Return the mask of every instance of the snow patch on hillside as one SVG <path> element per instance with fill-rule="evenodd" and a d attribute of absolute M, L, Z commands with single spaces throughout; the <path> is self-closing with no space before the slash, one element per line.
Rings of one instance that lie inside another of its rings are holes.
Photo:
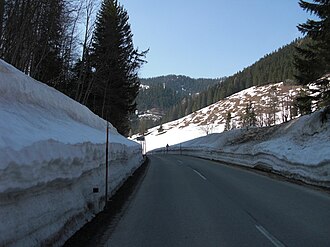
<path fill-rule="evenodd" d="M 159 131 L 160 126 L 157 126 L 148 130 L 145 135 L 147 151 L 163 147 L 167 145 L 173 145 L 209 134 L 214 133 L 220 133 L 224 131 L 227 113 L 231 111 L 231 126 L 240 127 L 241 125 L 241 118 L 248 102 L 252 102 L 257 116 L 259 126 L 265 126 L 268 118 L 267 114 L 264 113 L 265 107 L 267 105 L 272 101 L 273 93 L 276 94 L 277 104 L 275 120 L 276 124 L 283 122 L 285 116 L 290 120 L 289 111 L 286 107 L 287 100 L 291 99 L 300 92 L 301 88 L 300 86 L 289 86 L 282 83 L 271 84 L 257 87 L 255 86 L 239 92 L 177 120 L 162 124 L 163 131 Z M 140 135 L 136 135 L 131 138 L 135 139 Z"/>

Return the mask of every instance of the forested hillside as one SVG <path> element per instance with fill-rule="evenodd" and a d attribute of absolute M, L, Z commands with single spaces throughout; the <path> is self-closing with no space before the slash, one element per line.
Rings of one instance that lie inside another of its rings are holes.
<path fill-rule="evenodd" d="M 186 97 L 198 94 L 212 87 L 221 83 L 225 78 L 212 79 L 200 78 L 196 79 L 180 75 L 166 75 L 168 76 L 163 76 L 144 79 L 141 79 L 141 85 L 138 97 L 137 98 L 137 107 L 139 114 L 138 116 L 132 116 L 132 128 L 134 133 L 138 131 L 139 125 L 143 125 L 141 128 L 147 129 L 160 123 L 160 119 L 171 109 L 182 101 Z"/>
<path fill-rule="evenodd" d="M 296 72 L 294 64 L 295 45 L 299 42 L 304 42 L 300 39 L 298 39 L 293 42 L 269 54 L 268 54 L 252 65 L 227 78 L 220 84 L 215 85 L 202 93 L 198 95 L 194 95 L 186 97 L 169 111 L 162 121 L 167 122 L 182 117 L 206 106 L 216 102 L 230 95 L 252 86 L 267 85 L 265 84 L 284 81 L 288 84 L 295 84 L 294 76 Z"/>
<path fill-rule="evenodd" d="M 171 107 L 178 103 L 186 96 L 194 95 L 194 94 L 202 92 L 213 86 L 218 84 L 226 78 L 212 79 L 205 79 L 203 78 L 195 79 L 185 76 L 169 75 L 167 76 L 163 76 L 145 79 L 141 79 L 141 85 L 143 85 L 140 89 L 139 94 L 137 98 L 137 106 L 139 111 L 146 111 L 151 109 L 156 108 L 160 111 L 165 112 Z"/>
<path fill-rule="evenodd" d="M 187 95 L 191 93 L 192 94 L 197 93 L 203 91 L 209 87 L 210 86 L 217 84 L 221 81 L 225 79 L 225 78 L 214 79 L 202 78 L 195 79 L 187 76 L 179 75 L 169 75 L 165 76 L 162 76 L 144 79 L 141 79 L 141 84 L 151 86 L 165 85 L 168 88 L 170 88 L 176 91 L 181 91 L 186 92 Z"/>

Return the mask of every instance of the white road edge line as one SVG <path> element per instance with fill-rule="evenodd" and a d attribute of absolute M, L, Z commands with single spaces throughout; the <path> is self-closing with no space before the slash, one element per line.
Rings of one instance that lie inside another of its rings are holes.
<path fill-rule="evenodd" d="M 282 243 L 275 237 L 270 233 L 263 227 L 259 225 L 256 225 L 256 228 L 275 246 L 278 247 L 284 247 L 286 246 Z"/>
<path fill-rule="evenodd" d="M 205 177 L 200 173 L 194 169 L 193 170 L 194 172 L 199 175 L 202 179 L 207 180 L 206 177 Z"/>

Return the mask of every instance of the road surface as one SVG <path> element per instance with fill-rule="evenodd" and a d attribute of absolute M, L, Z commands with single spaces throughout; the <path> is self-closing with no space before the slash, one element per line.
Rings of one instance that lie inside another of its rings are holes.
<path fill-rule="evenodd" d="M 144 179 L 111 234 L 104 243 L 108 246 L 116 246 L 120 247 L 131 246 L 137 247 L 162 246 L 262 246 L 330 246 L 330 197 L 328 193 L 310 189 L 303 186 L 273 179 L 261 174 L 207 160 L 177 155 L 152 155 L 150 159 L 150 164 Z"/>

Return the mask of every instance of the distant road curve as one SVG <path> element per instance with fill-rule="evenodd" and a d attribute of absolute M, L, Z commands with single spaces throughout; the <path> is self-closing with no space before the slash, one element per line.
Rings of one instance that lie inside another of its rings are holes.
<path fill-rule="evenodd" d="M 151 155 L 150 164 L 144 179 L 115 228 L 105 242 L 107 246 L 132 246 L 136 247 L 157 246 L 298 246 L 330 246 L 330 195 L 324 192 L 315 191 L 305 187 L 273 179 L 256 173 L 210 161 L 191 157 L 176 155 Z"/>

